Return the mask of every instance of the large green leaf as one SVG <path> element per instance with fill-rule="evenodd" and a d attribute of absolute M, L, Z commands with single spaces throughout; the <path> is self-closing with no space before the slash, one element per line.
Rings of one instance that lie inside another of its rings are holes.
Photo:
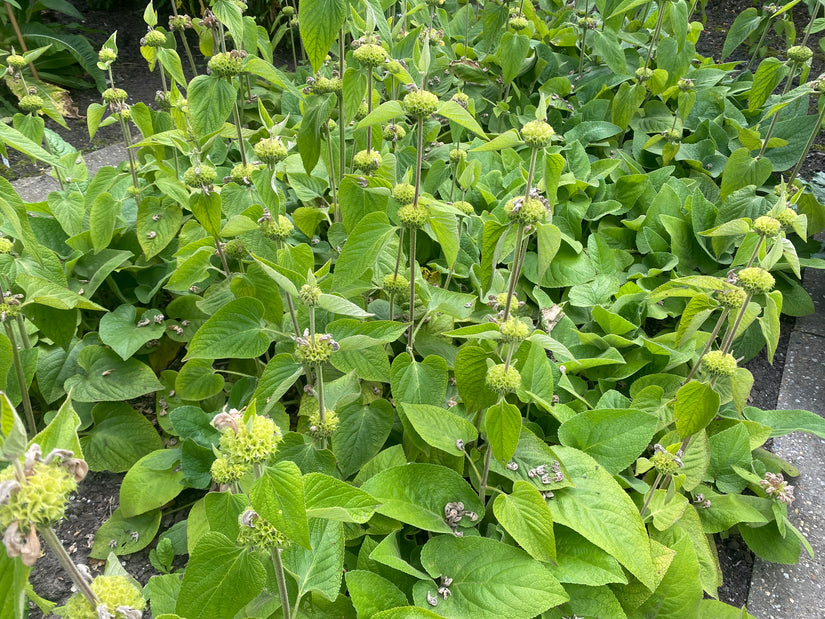
<path fill-rule="evenodd" d="M 394 229 L 390 224 L 386 214 L 382 212 L 367 214 L 354 228 L 348 238 L 336 263 L 335 270 L 335 284 L 339 287 L 343 287 L 350 283 L 363 277 L 366 272 L 374 268 L 376 260 L 387 243 Z"/>
<path fill-rule="evenodd" d="M 161 390 L 163 386 L 148 366 L 134 358 L 124 361 L 114 351 L 98 346 L 86 346 L 78 355 L 77 362 L 87 375 L 77 374 L 68 378 L 64 384 L 65 391 L 71 391 L 74 399 L 81 402 L 122 401 L 133 399 L 149 393 Z"/>
<path fill-rule="evenodd" d="M 343 569 L 344 546 L 343 523 L 314 517 L 309 523 L 309 538 L 313 551 L 295 544 L 290 545 L 283 553 L 284 566 L 295 576 L 298 586 L 298 596 L 301 597 L 311 591 L 315 591 L 331 601 L 335 600 L 340 589 Z"/>
<path fill-rule="evenodd" d="M 163 448 L 163 442 L 151 422 L 125 402 L 99 403 L 92 410 L 94 424 L 80 440 L 84 456 L 92 471 L 126 472 L 139 460 L 149 453 Z"/>
<path fill-rule="evenodd" d="M 524 550 L 537 560 L 547 562 L 556 562 L 556 554 L 552 515 L 545 499 L 535 487 L 523 481 L 515 481 L 511 495 L 499 494 L 493 504 L 494 513 L 499 522 Z"/>
<path fill-rule="evenodd" d="M 292 541 L 310 549 L 310 538 L 307 520 L 303 482 L 300 470 L 294 462 L 282 461 L 265 469 L 263 474 L 254 484 L 249 492 L 250 499 L 253 507 L 260 515 L 271 523 Z"/>
<path fill-rule="evenodd" d="M 0 555 L 0 616 L 10 619 L 23 619 L 28 616 L 26 602 L 26 587 L 31 568 L 24 565 L 20 559 L 10 557 L 4 550 Z"/>
<path fill-rule="evenodd" d="M 500 463 L 505 464 L 511 459 L 517 448 L 522 425 L 521 411 L 516 406 L 502 400 L 488 408 L 484 416 L 485 429 L 490 447 L 495 457 Z"/>
<path fill-rule="evenodd" d="M 214 76 L 199 75 L 190 82 L 187 91 L 187 95 L 189 102 L 190 116 L 193 128 L 198 135 L 203 136 L 212 133 L 222 128 L 233 108 L 237 95 L 236 87 L 225 79 Z"/>
<path fill-rule="evenodd" d="M 376 509 L 378 502 L 366 492 L 338 479 L 321 473 L 310 473 L 304 477 L 304 486 L 307 516 L 311 518 L 323 518 L 345 522 L 365 523 L 372 515 Z"/>
<path fill-rule="evenodd" d="M 744 414 L 747 419 L 760 423 L 771 428 L 771 437 L 776 437 L 799 431 L 812 433 L 821 438 L 825 439 L 825 419 L 813 412 L 802 410 L 763 410 L 752 407 L 745 407 Z"/>
<path fill-rule="evenodd" d="M 263 415 L 271 409 L 292 386 L 297 378 L 303 373 L 303 366 L 295 361 L 292 355 L 285 353 L 274 356 L 267 365 L 258 383 L 254 396 Z"/>
<path fill-rule="evenodd" d="M 468 445 L 477 438 L 478 433 L 474 425 L 462 417 L 440 407 L 426 404 L 415 404 L 399 403 L 400 409 L 406 419 L 425 442 L 433 447 L 454 455 L 461 455 L 464 449 L 464 444 Z"/>
<path fill-rule="evenodd" d="M 228 302 L 199 328 L 189 345 L 188 359 L 199 358 L 206 359 L 229 358 L 239 358 L 243 359 L 259 357 L 268 349 L 271 340 L 269 335 L 263 329 L 264 306 L 259 300 L 249 297 L 245 297 Z"/>
<path fill-rule="evenodd" d="M 349 593 L 355 607 L 358 612 L 359 617 L 371 617 L 376 613 L 383 610 L 387 610 L 406 605 L 408 601 L 406 595 L 390 581 L 376 573 L 366 570 L 355 570 L 346 572 L 346 582 Z"/>
<path fill-rule="evenodd" d="M 393 467 L 383 471 L 372 477 L 363 484 L 362 489 L 382 503 L 377 512 L 428 531 L 447 533 L 453 531 L 444 520 L 444 509 L 448 503 L 463 502 L 466 511 L 475 513 L 479 519 L 483 517 L 484 507 L 476 494 L 463 477 L 451 469 L 439 465 L 422 463 L 414 463 L 406 465 Z M 473 527 L 475 522 L 466 515 L 459 523 L 459 527 Z"/>
<path fill-rule="evenodd" d="M 193 551 L 184 574 L 175 612 L 184 617 L 198 617 L 204 619 L 223 619 L 233 616 L 260 593 L 266 582 L 266 571 L 259 558 L 245 549 L 238 546 L 235 541 L 218 532 L 209 532 L 202 536 Z"/>
<path fill-rule="evenodd" d="M 345 22 L 347 13 L 347 3 L 343 0 L 304 0 L 299 6 L 299 26 L 301 38 L 314 72 L 319 70 Z"/>
<path fill-rule="evenodd" d="M 180 458 L 180 451 L 176 449 L 172 450 L 161 449 L 146 455 L 133 465 L 124 478 L 120 490 L 120 510 L 124 518 L 129 518 L 161 507 L 176 497 L 183 489 L 181 482 L 185 475 L 179 470 Z"/>
<path fill-rule="evenodd" d="M 596 409 L 582 412 L 564 422 L 558 430 L 559 440 L 564 445 L 576 448 L 587 453 L 605 467 L 611 474 L 615 475 L 632 464 L 649 444 L 657 428 L 659 422 L 656 416 L 641 410 L 627 409 Z"/>
<path fill-rule="evenodd" d="M 446 577 L 453 579 L 449 587 L 451 595 L 444 599 L 439 598 L 436 609 L 440 616 L 453 619 L 472 617 L 479 619 L 529 619 L 551 608 L 567 601 L 569 597 L 547 567 L 520 549 L 489 538 L 471 537 L 438 536 L 428 541 L 422 549 L 421 560 L 424 567 L 433 578 Z M 421 581 L 414 586 L 414 599 L 419 606 L 427 607 L 426 593 L 435 594 L 434 585 Z"/>
<path fill-rule="evenodd" d="M 388 401 L 381 399 L 366 405 L 353 404 L 338 411 L 339 425 L 332 439 L 332 449 L 336 457 L 339 469 L 345 479 L 355 473 L 381 450 L 391 431 L 395 417 L 395 412 Z"/>
<path fill-rule="evenodd" d="M 464 346 L 459 350 L 455 363 L 455 378 L 459 394 L 467 408 L 474 411 L 486 408 L 494 404 L 497 400 L 497 396 L 486 384 L 487 360 L 489 356 L 485 350 L 477 346 Z"/>
<path fill-rule="evenodd" d="M 141 319 L 137 319 L 135 306 L 130 304 L 124 304 L 103 316 L 100 321 L 99 330 L 100 339 L 105 344 L 110 347 L 125 361 L 135 354 L 138 350 L 148 342 L 155 339 L 160 339 L 164 332 L 163 317 L 159 310 L 149 310 L 142 314 Z M 153 320 L 160 315 L 160 323 Z"/>
<path fill-rule="evenodd" d="M 391 367 L 391 384 L 393 397 L 398 402 L 413 404 L 427 404 L 439 407 L 443 402 L 446 393 L 448 378 L 448 370 L 446 361 L 442 358 L 434 355 L 430 355 L 420 362 L 414 360 L 405 352 L 396 357 Z"/>
<path fill-rule="evenodd" d="M 650 590 L 654 588 L 654 568 L 650 553 L 648 538 L 637 507 L 608 471 L 585 453 L 570 447 L 558 446 L 553 449 L 569 472 L 570 480 L 576 485 L 556 491 L 555 499 L 549 502 L 554 521 L 569 527 L 613 556 Z"/>
<path fill-rule="evenodd" d="M 676 395 L 674 409 L 674 414 L 677 431 L 684 438 L 691 436 L 703 429 L 710 423 L 719 410 L 720 397 L 710 385 L 696 381 L 691 381 L 679 389 Z"/>
<path fill-rule="evenodd" d="M 106 559 L 111 552 L 117 555 L 126 555 L 139 551 L 152 543 L 159 529 L 162 513 L 160 509 L 154 510 L 128 518 L 124 517 L 121 509 L 117 509 L 97 530 L 90 556 L 100 560 Z"/>

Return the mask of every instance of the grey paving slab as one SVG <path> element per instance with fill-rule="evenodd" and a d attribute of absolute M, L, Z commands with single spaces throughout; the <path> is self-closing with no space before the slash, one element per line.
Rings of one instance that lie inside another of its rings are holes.
<path fill-rule="evenodd" d="M 797 319 L 795 330 L 818 335 L 825 337 L 825 270 L 806 269 L 804 274 L 803 284 L 807 292 L 811 295 L 815 308 L 815 313 Z"/>
<path fill-rule="evenodd" d="M 825 440 L 809 434 L 795 433 L 774 440 L 774 452 L 800 469 L 800 476 L 791 481 L 796 486 L 795 499 L 789 514 L 791 520 L 805 535 L 816 553 L 813 559 L 803 551 L 799 565 L 772 564 L 757 558 L 754 566 L 747 608 L 749 612 L 759 619 L 823 619 L 825 615 Z M 777 405 L 778 409 L 806 409 L 825 417 L 825 336 L 799 331 L 798 327 L 791 336 Z"/>
<path fill-rule="evenodd" d="M 38 202 L 46 200 L 50 192 L 59 190 L 58 181 L 50 176 L 50 168 L 45 167 L 39 175 L 23 178 L 13 182 L 12 185 L 25 202 Z M 108 165 L 116 166 L 127 159 L 127 153 L 123 144 L 115 144 L 83 155 L 90 176 L 94 175 L 101 167 Z"/>

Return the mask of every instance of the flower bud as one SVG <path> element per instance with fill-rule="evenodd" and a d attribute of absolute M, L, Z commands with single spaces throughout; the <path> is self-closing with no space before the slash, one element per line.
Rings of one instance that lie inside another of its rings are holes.
<path fill-rule="evenodd" d="M 654 74 L 653 70 L 649 68 L 641 67 L 635 71 L 635 76 L 638 82 L 641 83 L 645 82 L 652 78 Z"/>
<path fill-rule="evenodd" d="M 723 352 L 718 350 L 713 350 L 705 354 L 702 360 L 702 367 L 711 374 L 717 376 L 732 376 L 735 372 L 737 368 L 737 363 L 732 354 Z"/>
<path fill-rule="evenodd" d="M 389 294 L 401 295 L 408 292 L 409 282 L 406 277 L 401 275 L 389 274 L 384 277 L 383 284 L 383 289 Z"/>
<path fill-rule="evenodd" d="M 363 150 L 356 153 L 353 158 L 353 168 L 364 174 L 370 174 L 379 168 L 382 163 L 382 156 L 377 150 Z"/>
<path fill-rule="evenodd" d="M 320 365 L 329 360 L 333 352 L 338 351 L 338 345 L 330 334 L 315 334 L 314 338 L 306 331 L 304 336 L 296 339 L 295 355 L 297 359 L 310 365 Z"/>
<path fill-rule="evenodd" d="M 383 140 L 388 141 L 395 142 L 402 139 L 406 136 L 406 132 L 405 128 L 401 125 L 397 124 L 388 124 L 383 131 Z"/>
<path fill-rule="evenodd" d="M 166 42 L 166 36 L 162 32 L 155 30 L 151 30 L 142 38 L 141 45 L 150 47 L 157 48 L 165 46 Z"/>
<path fill-rule="evenodd" d="M 24 113 L 34 113 L 38 112 L 43 108 L 44 100 L 39 96 L 35 94 L 27 95 L 21 98 L 18 104 L 19 109 Z"/>
<path fill-rule="evenodd" d="M 467 109 L 469 104 L 469 98 L 467 94 L 462 92 L 457 92 L 452 96 L 451 100 L 459 105 L 465 109 Z"/>
<path fill-rule="evenodd" d="M 322 293 L 321 289 L 317 285 L 306 284 L 299 290 L 299 296 L 304 304 L 308 307 L 313 307 L 317 305 Z"/>
<path fill-rule="evenodd" d="M 189 167 L 184 173 L 183 179 L 185 184 L 190 187 L 197 188 L 204 186 L 211 187 L 217 178 L 217 172 L 215 168 L 207 164 L 202 163 L 197 165 Z"/>
<path fill-rule="evenodd" d="M 683 465 L 680 457 L 663 448 L 662 446 L 657 444 L 655 447 L 655 452 L 651 459 L 653 466 L 658 473 L 665 476 L 673 476 Z"/>
<path fill-rule="evenodd" d="M 794 210 L 790 208 L 787 208 L 780 213 L 776 217 L 782 226 L 791 226 L 796 220 L 798 216 Z"/>
<path fill-rule="evenodd" d="M 449 158 L 451 163 L 456 164 L 467 159 L 467 151 L 463 149 L 457 148 L 451 150 L 449 154 Z"/>
<path fill-rule="evenodd" d="M 403 104 L 406 113 L 412 117 L 418 119 L 423 119 L 428 117 L 435 112 L 438 106 L 438 98 L 434 93 L 424 90 L 410 92 L 404 97 Z"/>
<path fill-rule="evenodd" d="M 746 297 L 746 292 L 741 288 L 734 289 L 726 289 L 717 291 L 716 298 L 720 305 L 724 308 L 731 310 L 737 310 L 744 304 Z"/>
<path fill-rule="evenodd" d="M 272 165 L 276 164 L 284 159 L 288 156 L 288 149 L 283 143 L 280 137 L 276 136 L 265 138 L 256 143 L 253 149 L 256 156 L 259 160 L 268 165 Z"/>
<path fill-rule="evenodd" d="M 118 88 L 110 88 L 105 90 L 102 94 L 103 101 L 107 103 L 120 102 L 125 102 L 128 96 L 125 90 Z"/>
<path fill-rule="evenodd" d="M 27 64 L 25 59 L 23 56 L 16 54 L 10 54 L 6 59 L 7 66 L 13 69 L 18 70 L 22 69 Z"/>
<path fill-rule="evenodd" d="M 398 202 L 403 205 L 412 204 L 415 198 L 415 187 L 408 183 L 401 183 L 395 185 L 392 191 L 392 197 Z"/>
<path fill-rule="evenodd" d="M 808 62 L 813 57 L 813 52 L 808 46 L 793 46 L 787 50 L 788 59 L 795 63 L 800 64 Z"/>
<path fill-rule="evenodd" d="M 545 202 L 538 198 L 531 197 L 526 199 L 522 196 L 511 199 L 504 207 L 505 213 L 511 222 L 521 224 L 525 226 L 534 225 L 544 220 L 548 212 Z"/>
<path fill-rule="evenodd" d="M 487 387 L 499 394 L 505 394 L 517 390 L 521 385 L 521 377 L 519 372 L 513 367 L 507 367 L 503 364 L 497 364 L 488 369 L 485 380 Z"/>
<path fill-rule="evenodd" d="M 358 62 L 367 67 L 374 68 L 383 64 L 387 58 L 387 52 L 382 46 L 377 44 L 368 43 L 358 47 L 353 53 L 354 56 Z"/>
<path fill-rule="evenodd" d="M 366 101 L 362 101 L 357 110 L 355 116 L 355 120 L 359 121 L 366 117 L 369 112 L 369 108 Z"/>
<path fill-rule="evenodd" d="M 502 336 L 502 341 L 507 342 L 517 343 L 528 337 L 530 333 L 530 327 L 519 319 L 514 316 L 513 315 L 499 326 L 500 332 Z"/>
<path fill-rule="evenodd" d="M 534 148 L 542 148 L 548 145 L 551 141 L 555 133 L 551 125 L 542 120 L 534 120 L 528 122 L 522 127 L 521 136 L 525 144 Z"/>
<path fill-rule="evenodd" d="M 325 440 L 331 438 L 339 424 L 339 419 L 334 410 L 326 409 L 323 421 L 320 419 L 320 411 L 313 412 L 309 419 L 310 424 L 309 429 L 313 438 Z"/>
<path fill-rule="evenodd" d="M 232 181 L 240 185 L 251 185 L 251 181 L 252 173 L 258 169 L 256 165 L 239 163 L 231 169 L 230 177 Z"/>
<path fill-rule="evenodd" d="M 407 204 L 399 209 L 397 214 L 400 221 L 404 227 L 418 229 L 422 228 L 429 218 L 429 209 L 422 205 Z"/>
<path fill-rule="evenodd" d="M 692 79 L 682 78 L 677 82 L 677 86 L 681 92 L 689 92 L 693 90 L 694 84 Z"/>
<path fill-rule="evenodd" d="M 522 16 L 514 16 L 509 19 L 509 24 L 514 30 L 519 31 L 527 28 L 529 24 L 528 20 Z"/>
<path fill-rule="evenodd" d="M 13 522 L 18 522 L 21 530 L 28 529 L 30 525 L 39 526 L 51 526 L 62 518 L 65 510 L 67 496 L 78 488 L 74 475 L 63 467 L 59 461 L 54 461 L 47 464 L 41 458 L 32 461 L 22 483 L 16 479 L 13 466 L 0 471 L 0 484 L 14 479 L 19 485 L 18 489 L 10 491 L 7 500 L 0 503 L 0 529 L 5 529 Z"/>
<path fill-rule="evenodd" d="M 284 215 L 278 215 L 277 219 L 270 217 L 259 220 L 261 231 L 265 237 L 275 240 L 282 241 L 289 237 L 294 230 L 294 226 L 290 220 Z"/>
<path fill-rule="evenodd" d="M 64 619 L 98 619 L 106 616 L 126 619 L 126 617 L 135 616 L 130 610 L 136 610 L 141 614 L 146 605 L 146 601 L 143 596 L 141 590 L 134 586 L 128 577 L 114 575 L 110 576 L 103 575 L 95 577 L 90 586 L 101 603 L 95 610 L 82 593 L 75 593 L 67 602 L 62 612 Z"/>
<path fill-rule="evenodd" d="M 753 223 L 753 229 L 764 236 L 769 237 L 774 237 L 778 235 L 781 229 L 782 223 L 776 218 L 768 216 L 760 216 Z"/>
<path fill-rule="evenodd" d="M 737 275 L 739 284 L 744 290 L 753 294 L 770 292 L 773 288 L 775 284 L 775 279 L 769 272 L 759 267 L 750 267 L 741 270 Z"/>
<path fill-rule="evenodd" d="M 452 206 L 460 211 L 465 215 L 471 215 L 475 214 L 475 210 L 472 204 L 466 201 L 459 201 L 452 203 Z"/>
<path fill-rule="evenodd" d="M 282 438 L 280 429 L 270 418 L 259 415 L 253 415 L 251 419 L 245 424 L 240 425 L 237 433 L 230 429 L 224 429 L 220 439 L 220 451 L 230 464 L 251 464 L 264 462 L 274 455 Z"/>
<path fill-rule="evenodd" d="M 239 516 L 239 530 L 237 540 L 237 544 L 261 551 L 268 551 L 283 548 L 289 545 L 288 538 L 277 530 L 271 523 L 263 518 L 252 509 L 248 509 Z"/>
<path fill-rule="evenodd" d="M 207 67 L 212 74 L 218 77 L 228 77 L 230 78 L 241 74 L 243 62 L 241 56 L 227 52 L 222 52 L 213 56 L 208 62 Z"/>
<path fill-rule="evenodd" d="M 230 484 L 238 481 L 246 475 L 251 470 L 251 466 L 247 463 L 231 462 L 225 457 L 219 457 L 211 464 L 210 472 L 213 479 L 216 483 L 221 485 Z"/>

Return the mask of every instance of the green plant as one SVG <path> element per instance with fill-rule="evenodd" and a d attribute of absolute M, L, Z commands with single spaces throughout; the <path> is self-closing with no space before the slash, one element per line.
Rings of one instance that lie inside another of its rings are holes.
<path fill-rule="evenodd" d="M 129 164 L 86 177 L 81 165 L 51 157 L 14 126 L 1 129 L 9 145 L 51 164 L 68 179 L 32 219 L 9 185 L 0 180 L 0 204 L 9 254 L 0 254 L 0 270 L 20 305 L 12 333 L 30 338 L 6 387 L 16 405 L 30 391 L 34 422 L 43 426 L 53 405 L 74 406 L 79 421 L 58 414 L 43 432 L 78 439 L 91 469 L 125 472 L 119 509 L 100 527 L 91 556 L 131 553 L 159 540 L 151 556 L 158 572 L 143 591 L 155 616 L 200 617 L 648 617 L 748 616 L 715 600 L 720 576 L 711 536 L 735 530 L 761 558 L 793 563 L 808 543 L 788 517 L 794 467 L 762 448 L 769 437 L 797 430 L 825 435 L 821 419 L 807 411 L 764 411 L 747 405 L 753 378 L 743 363 L 764 348 L 772 360 L 779 341 L 779 315 L 812 312 L 812 302 L 799 283 L 801 268 L 825 266 L 809 236 L 825 229 L 820 185 L 800 177 L 800 165 L 823 121 L 807 110 L 820 82 L 794 84 L 783 63 L 766 58 L 753 73 L 696 55 L 701 27 L 687 1 L 520 4 L 516 7 L 433 1 L 390 6 L 304 0 L 298 26 L 310 65 L 285 74 L 271 64 L 272 38 L 233 0 L 214 0 L 203 20 L 192 20 L 210 71 L 188 80 L 151 4 L 144 55 L 159 71 L 164 94 L 157 110 L 140 103 L 126 109 L 116 89 L 88 111 L 90 130 L 118 121 L 131 143 Z M 188 508 L 186 527 L 159 532 L 163 512 Z M 98 56 L 113 79 L 114 36 Z M 155 412 L 145 416 L 128 401 L 151 397 Z M 175 555 L 189 555 L 184 569 L 172 569 Z M 17 345 L 7 338 L 6 373 Z"/>

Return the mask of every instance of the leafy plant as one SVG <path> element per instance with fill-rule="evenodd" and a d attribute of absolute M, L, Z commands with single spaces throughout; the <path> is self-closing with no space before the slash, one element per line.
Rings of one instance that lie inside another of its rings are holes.
<path fill-rule="evenodd" d="M 7 282 L 5 386 L 14 405 L 31 393 L 31 426 L 81 449 L 91 469 L 125 472 L 119 509 L 99 529 L 91 556 L 134 553 L 158 539 L 144 596 L 157 617 L 663 617 L 747 616 L 715 599 L 721 576 L 711 536 L 736 531 L 761 558 L 794 563 L 809 545 L 788 517 L 795 468 L 763 448 L 768 438 L 802 430 L 825 436 L 821 418 L 807 411 L 764 411 L 748 405 L 753 377 L 742 363 L 764 349 L 772 360 L 779 342 L 780 314 L 802 315 L 814 309 L 799 281 L 801 269 L 825 266 L 809 236 L 825 229 L 820 187 L 802 178 L 800 165 L 824 122 L 808 105 L 821 97 L 822 81 L 794 83 L 806 60 L 796 53 L 787 64 L 766 57 L 753 73 L 703 58 L 694 51 L 701 29 L 686 1 L 501 4 L 439 2 L 348 5 L 337 0 L 304 0 L 298 24 L 309 64 L 288 75 L 273 66 L 271 36 L 233 0 L 214 0 L 203 19 L 192 19 L 210 70 L 187 81 L 173 35 L 162 29 L 150 3 L 142 51 L 162 86 L 159 109 L 132 105 L 114 88 L 88 110 L 90 133 L 103 123 L 120 122 L 131 155 L 128 164 L 103 169 L 90 179 L 79 161 L 53 158 L 16 126 L 1 129 L 9 145 L 52 165 L 67 182 L 42 205 L 27 205 L 0 180 L 5 250 L 0 265 Z M 196 497 L 184 526 L 158 533 L 164 510 L 180 508 L 184 489 Z M 98 54 L 102 67 L 115 82 L 117 51 L 114 35 Z M 26 576 L 0 584 L 20 600 Z M 135 400 L 153 402 L 154 414 L 138 413 Z M 185 569 L 174 570 L 176 555 L 189 555 Z"/>

